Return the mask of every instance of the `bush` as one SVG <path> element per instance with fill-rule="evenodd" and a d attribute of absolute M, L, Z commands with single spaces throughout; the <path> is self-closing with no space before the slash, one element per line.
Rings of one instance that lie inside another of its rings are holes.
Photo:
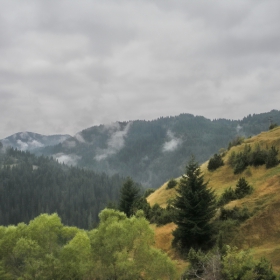
<path fill-rule="evenodd" d="M 235 190 L 230 187 L 224 191 L 219 199 L 217 204 L 218 206 L 222 206 L 228 203 L 233 200 L 238 199 L 240 199 L 247 195 L 252 193 L 253 189 L 248 183 L 245 179 L 244 177 L 243 177 L 238 180 Z"/>
<path fill-rule="evenodd" d="M 241 145 L 244 141 L 244 137 L 237 136 L 235 139 L 228 144 L 228 150 L 230 150 L 230 148 L 234 146 Z"/>
<path fill-rule="evenodd" d="M 244 177 L 243 177 L 239 179 L 236 186 L 235 193 L 237 198 L 240 199 L 246 196 L 247 195 L 252 193 L 253 189 L 248 183 L 245 179 Z"/>
<path fill-rule="evenodd" d="M 229 188 L 225 190 L 223 194 L 221 196 L 218 202 L 218 206 L 221 206 L 226 204 L 233 200 L 235 200 L 237 198 L 234 190 L 230 187 Z"/>
<path fill-rule="evenodd" d="M 164 225 L 173 221 L 174 217 L 174 209 L 170 207 L 164 208 L 160 207 L 157 203 L 152 207 L 151 207 L 149 212 L 149 216 L 148 218 L 151 223 L 154 223 L 158 225 Z"/>
<path fill-rule="evenodd" d="M 279 126 L 275 123 L 273 123 L 269 126 L 269 130 L 271 130 Z"/>
<path fill-rule="evenodd" d="M 176 187 L 177 183 L 175 179 L 172 178 L 168 183 L 166 189 L 171 189 L 175 187 Z"/>
<path fill-rule="evenodd" d="M 221 166 L 225 165 L 224 164 L 223 160 L 221 155 L 215 154 L 214 155 L 212 158 L 211 157 L 208 163 L 208 167 L 207 167 L 209 171 L 213 171 L 220 167 Z"/>
<path fill-rule="evenodd" d="M 275 146 L 272 146 L 268 152 L 267 158 L 266 161 L 266 168 L 271 168 L 277 165 L 278 165 L 279 162 L 277 157 L 278 153 L 278 148 L 277 150 Z"/>
<path fill-rule="evenodd" d="M 241 209 L 235 206 L 233 209 L 226 209 L 222 207 L 221 210 L 220 216 L 220 220 L 226 220 L 230 219 L 240 221 L 238 222 L 242 222 L 249 218 L 250 218 L 251 214 L 250 215 L 249 211 L 247 207 L 245 207 Z"/>
<path fill-rule="evenodd" d="M 145 197 L 143 198 L 146 198 L 151 194 L 156 191 L 154 190 L 156 189 L 151 188 L 147 188 L 149 189 L 146 189 L 143 196 Z"/>

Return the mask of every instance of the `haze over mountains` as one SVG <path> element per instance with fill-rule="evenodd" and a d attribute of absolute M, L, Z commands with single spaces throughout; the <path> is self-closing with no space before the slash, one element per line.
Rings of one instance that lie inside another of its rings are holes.
<path fill-rule="evenodd" d="M 201 163 L 209 158 L 213 154 L 218 152 L 221 147 L 227 148 L 229 142 L 238 136 L 252 136 L 268 129 L 270 122 L 280 123 L 280 111 L 274 110 L 267 113 L 250 115 L 240 120 L 230 120 L 222 119 L 212 120 L 199 116 L 188 114 L 182 114 L 178 116 L 161 118 L 151 121 L 138 120 L 127 122 L 117 122 L 107 125 L 94 126 L 78 132 L 74 137 L 67 135 L 44 136 L 33 133 L 18 133 L 2 140 L 3 145 L 10 145 L 21 150 L 28 150 L 35 153 L 50 156 L 66 164 L 91 169 L 111 175 L 118 173 L 123 176 L 130 176 L 145 187 L 157 187 L 170 178 L 179 176 L 183 173 L 186 164 L 191 155 L 195 155 L 196 159 Z"/>
<path fill-rule="evenodd" d="M 29 151 L 33 151 L 33 150 L 47 146 L 51 146 L 56 145 L 64 141 L 70 137 L 72 136 L 68 135 L 43 135 L 31 132 L 19 132 L 5 138 L 1 140 L 2 144 L 5 146 L 10 146 L 19 150 L 24 151 L 28 150 Z"/>

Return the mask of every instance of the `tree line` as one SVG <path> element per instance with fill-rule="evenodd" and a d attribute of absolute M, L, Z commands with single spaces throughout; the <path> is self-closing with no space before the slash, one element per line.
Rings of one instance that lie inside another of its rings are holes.
<path fill-rule="evenodd" d="M 8 149 L 2 156 L 2 166 L 0 169 L 0 225 L 16 224 L 20 222 L 28 222 L 37 216 L 42 213 L 58 213 L 62 220 L 67 225 L 71 225 L 86 229 L 91 228 L 98 223 L 98 214 L 111 201 L 118 201 L 120 189 L 125 179 L 117 175 L 109 176 L 104 173 L 99 173 L 74 167 L 69 167 L 59 163 L 52 159 L 43 156 L 37 157 L 27 152 L 23 152 L 13 149 Z"/>

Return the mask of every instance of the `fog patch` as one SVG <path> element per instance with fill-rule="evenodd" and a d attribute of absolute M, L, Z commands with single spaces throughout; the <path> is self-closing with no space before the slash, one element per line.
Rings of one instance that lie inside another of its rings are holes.
<path fill-rule="evenodd" d="M 238 124 L 236 128 L 237 133 L 239 133 L 242 128 L 243 127 Z"/>
<path fill-rule="evenodd" d="M 36 140 L 28 141 L 29 142 L 24 142 L 20 140 L 18 140 L 16 141 L 18 149 L 22 151 L 25 151 L 29 149 L 33 149 L 43 147 L 45 146 L 40 142 Z"/>
<path fill-rule="evenodd" d="M 121 131 L 121 125 L 118 123 L 113 123 L 115 124 L 105 126 L 105 129 L 108 129 L 110 134 L 111 134 L 109 140 L 108 138 L 107 144 L 108 148 L 100 150 L 99 149 L 98 155 L 94 156 L 97 161 L 105 160 L 108 156 L 115 154 L 123 148 L 125 144 L 125 138 L 128 132 L 131 125 L 130 121 Z"/>
<path fill-rule="evenodd" d="M 76 146 L 76 142 L 73 140 L 67 140 L 63 142 L 62 145 L 63 148 L 74 148 Z"/>
<path fill-rule="evenodd" d="M 58 153 L 58 154 L 53 155 L 53 158 L 58 161 L 58 162 L 62 164 L 63 163 L 67 165 L 69 165 L 76 166 L 78 162 L 81 158 L 81 157 L 74 154 L 71 154 L 67 155 L 62 153 Z"/>
<path fill-rule="evenodd" d="M 173 133 L 169 130 L 168 129 L 167 134 L 168 141 L 165 142 L 162 149 L 164 153 L 165 152 L 170 152 L 175 150 L 181 145 L 182 141 L 180 138 L 176 138 Z"/>
<path fill-rule="evenodd" d="M 85 143 L 86 142 L 82 135 L 80 134 L 82 133 L 77 133 L 74 137 L 77 141 L 81 143 Z"/>

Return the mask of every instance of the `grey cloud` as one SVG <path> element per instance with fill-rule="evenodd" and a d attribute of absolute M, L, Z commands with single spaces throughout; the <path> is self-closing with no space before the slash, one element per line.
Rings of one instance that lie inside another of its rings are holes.
<path fill-rule="evenodd" d="M 280 19 L 279 14 L 280 2 L 272 0 L 225 1 L 221 0 L 206 1 L 196 0 L 185 1 L 157 0 L 129 1 L 97 0 L 65 1 L 2 0 L 0 6 L 0 108 L 2 120 L 0 124 L 1 138 L 19 131 L 27 130 L 43 134 L 66 133 L 73 134 L 93 125 L 108 122 L 141 119 L 152 119 L 160 116 L 175 115 L 186 112 L 213 118 L 242 118 L 250 113 L 258 113 L 278 109 L 280 84 L 279 80 L 280 44 L 279 33 Z M 272 97 L 263 103 L 264 91 Z"/>

